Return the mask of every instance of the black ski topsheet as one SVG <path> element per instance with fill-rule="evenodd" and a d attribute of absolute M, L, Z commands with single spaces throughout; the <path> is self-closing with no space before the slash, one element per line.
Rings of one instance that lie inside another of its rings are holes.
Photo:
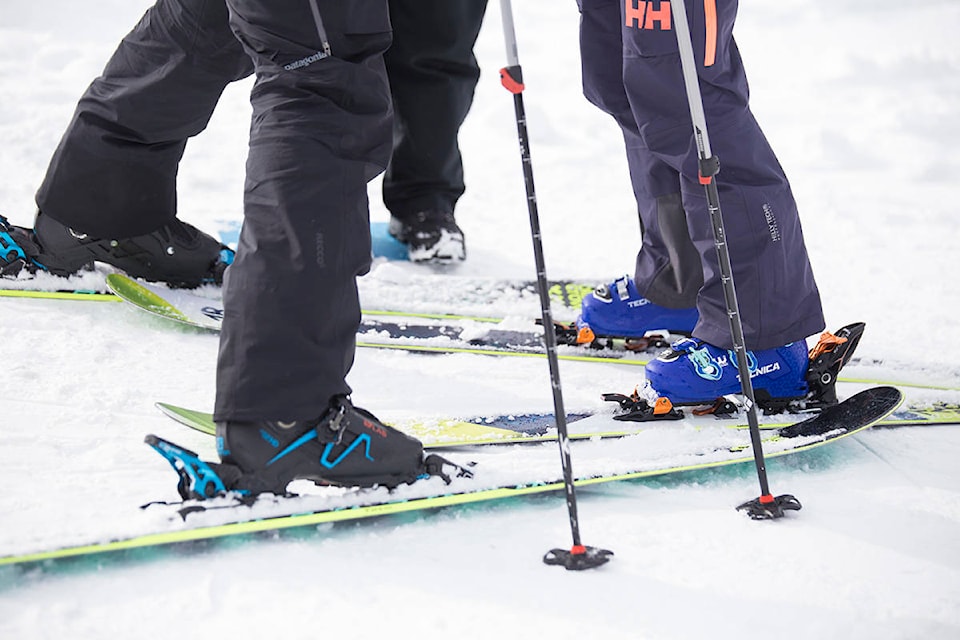
<path fill-rule="evenodd" d="M 816 436 L 823 436 L 837 432 L 849 432 L 861 429 L 882 419 L 896 409 L 902 401 L 903 393 L 894 387 L 885 386 L 872 388 L 859 393 L 844 401 L 821 410 L 816 416 L 778 430 L 778 436 L 785 438 Z"/>

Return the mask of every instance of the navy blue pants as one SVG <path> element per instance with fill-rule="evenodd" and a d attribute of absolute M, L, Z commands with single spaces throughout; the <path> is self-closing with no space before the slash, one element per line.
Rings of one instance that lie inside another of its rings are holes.
<path fill-rule="evenodd" d="M 733 348 L 705 191 L 698 179 L 698 158 L 669 3 L 664 0 L 577 0 L 581 10 L 581 40 L 584 92 L 589 101 L 614 117 L 623 131 L 630 171 L 644 235 L 635 273 L 638 291 L 656 303 L 673 308 L 696 305 L 701 316 L 693 335 L 717 346 Z M 819 295 L 807 254 L 797 209 L 787 178 L 749 108 L 747 80 L 732 32 L 737 10 L 736 0 L 688 0 L 686 6 L 711 145 L 722 166 L 717 181 L 747 347 L 751 349 L 772 348 L 803 339 L 825 328 Z"/>

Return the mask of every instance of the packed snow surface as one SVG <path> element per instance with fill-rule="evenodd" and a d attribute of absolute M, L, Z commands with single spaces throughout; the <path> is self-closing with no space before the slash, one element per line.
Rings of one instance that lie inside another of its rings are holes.
<path fill-rule="evenodd" d="M 805 507 L 775 522 L 753 522 L 733 508 L 759 493 L 752 465 L 595 486 L 577 492 L 583 542 L 616 552 L 608 566 L 579 574 L 541 563 L 545 551 L 571 544 L 566 505 L 557 494 L 321 527 L 307 532 L 23 570 L 0 569 L 0 637 L 5 638 L 516 638 L 737 638 L 947 639 L 960 637 L 960 426 L 871 430 L 818 450 L 769 461 L 773 493 L 793 493 Z M 814 2 L 742 3 L 736 34 L 751 81 L 753 109 L 792 181 L 830 329 L 861 319 L 868 325 L 859 349 L 863 375 L 960 386 L 960 289 L 957 278 L 960 75 L 960 6 L 947 0 Z M 111 535 L 143 524 L 142 503 L 176 499 L 174 472 L 141 441 L 153 432 L 212 458 L 212 442 L 158 414 L 154 401 L 211 409 L 217 341 L 213 334 L 180 329 L 120 304 L 0 298 L 3 375 L 0 437 L 0 555 Z M 549 276 L 601 283 L 631 270 L 640 237 L 619 131 L 581 97 L 576 2 L 514 2 L 536 186 Z M 0 211 L 16 224 L 31 225 L 36 188 L 81 93 L 150 2 L 146 0 L 0 3 Z M 462 135 L 468 190 L 456 213 L 467 240 L 468 260 L 441 273 L 411 264 L 379 263 L 360 285 L 369 297 L 416 298 L 417 283 L 430 276 L 438 293 L 455 295 L 459 279 L 533 279 L 535 274 L 511 97 L 500 86 L 497 70 L 505 64 L 498 2 L 492 2 L 476 50 L 484 73 Z M 389 421 L 553 410 L 546 361 L 458 355 L 433 357 L 361 349 L 350 379 L 356 402 Z M 180 217 L 214 234 L 240 223 L 250 81 L 228 88 L 208 130 L 190 143 L 180 171 Z M 562 362 L 563 395 L 570 411 L 596 410 L 603 391 L 630 392 L 642 377 L 632 366 Z M 532 317 L 537 308 L 523 301 L 483 312 Z M 593 449 L 572 447 L 574 468 L 599 464 Z M 387 219 L 375 182 L 370 189 L 372 218 Z M 925 396 L 958 402 L 960 393 L 944 391 Z"/>

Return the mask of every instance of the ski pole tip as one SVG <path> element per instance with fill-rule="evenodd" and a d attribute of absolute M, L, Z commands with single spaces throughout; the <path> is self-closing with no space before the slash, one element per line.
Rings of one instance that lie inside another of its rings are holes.
<path fill-rule="evenodd" d="M 736 511 L 744 511 L 752 520 L 767 520 L 780 518 L 785 515 L 785 511 L 792 510 L 800 510 L 802 506 L 798 499 L 789 494 L 780 495 L 775 497 L 769 494 L 766 494 L 738 506 Z"/>
<path fill-rule="evenodd" d="M 608 562 L 610 557 L 614 555 L 612 551 L 581 545 L 573 545 L 569 550 L 556 548 L 547 552 L 543 558 L 544 563 L 550 565 L 560 565 L 569 570 L 583 570 L 598 567 Z"/>

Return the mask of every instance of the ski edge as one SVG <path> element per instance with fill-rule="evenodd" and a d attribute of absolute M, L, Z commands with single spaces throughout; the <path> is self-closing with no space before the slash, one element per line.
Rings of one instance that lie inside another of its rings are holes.
<path fill-rule="evenodd" d="M 24 289 L 0 289 L 0 297 L 43 299 L 113 302 L 118 302 L 122 300 L 113 293 L 96 291 L 82 291 L 78 290 L 70 291 L 55 291 Z"/>

